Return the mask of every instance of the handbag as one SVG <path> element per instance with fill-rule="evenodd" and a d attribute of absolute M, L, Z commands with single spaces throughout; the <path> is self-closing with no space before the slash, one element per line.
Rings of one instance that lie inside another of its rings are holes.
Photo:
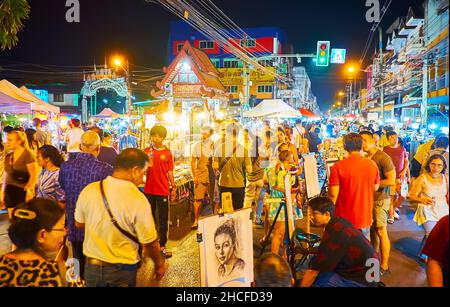
<path fill-rule="evenodd" d="M 11 157 L 9 158 L 8 156 L 10 163 L 11 171 L 10 175 L 13 179 L 15 181 L 20 184 L 25 184 L 29 181 L 30 177 L 30 174 L 27 172 L 19 171 L 14 169 L 12 159 L 12 155 L 8 155 Z"/>
<path fill-rule="evenodd" d="M 114 217 L 110 209 L 104 190 L 104 180 L 100 181 L 100 189 L 103 201 L 106 209 L 114 226 L 125 236 L 137 244 L 138 244 L 139 248 L 139 255 L 142 255 L 142 246 L 139 241 L 137 237 L 128 232 L 122 228 L 120 226 L 117 222 L 117 221 Z"/>

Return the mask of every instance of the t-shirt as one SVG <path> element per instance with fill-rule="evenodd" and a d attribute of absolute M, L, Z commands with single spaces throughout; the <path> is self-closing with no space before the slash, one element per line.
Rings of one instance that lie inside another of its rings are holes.
<path fill-rule="evenodd" d="M 152 195 L 163 196 L 170 196 L 169 183 L 169 171 L 173 171 L 174 167 L 174 162 L 173 157 L 170 150 L 166 148 L 162 149 L 148 148 L 144 151 L 149 155 L 151 162 L 150 160 L 149 167 L 147 173 L 147 178 L 144 190 L 144 193 Z"/>
<path fill-rule="evenodd" d="M 346 159 L 338 162 L 331 167 L 329 183 L 329 187 L 339 186 L 339 193 L 336 204 L 335 216 L 345 218 L 351 222 L 355 228 L 362 229 L 372 226 L 373 213 L 374 185 L 379 184 L 380 178 L 377 166 L 373 161 L 360 155 L 351 155 Z"/>
<path fill-rule="evenodd" d="M 26 165 L 36 162 L 35 156 L 30 150 L 24 149 L 23 153 L 22 153 L 18 159 L 11 164 L 12 159 L 14 155 L 11 153 L 5 157 L 5 170 L 7 174 L 6 185 L 13 185 L 21 188 L 25 187 L 27 183 L 20 183 L 15 180 L 12 175 L 13 169 L 18 172 L 29 173 Z"/>
<path fill-rule="evenodd" d="M 245 171 L 246 165 L 251 167 L 251 160 L 248 155 L 248 152 L 244 148 L 244 147 L 238 144 L 236 146 L 236 152 L 237 153 L 233 154 L 233 149 L 235 145 L 231 142 L 227 142 L 221 145 L 216 149 L 214 157 L 215 162 L 219 164 L 219 168 L 224 160 L 229 157 L 227 162 L 222 169 L 219 169 L 220 173 L 219 182 L 219 186 L 229 188 L 241 188 L 245 187 Z"/>
<path fill-rule="evenodd" d="M 399 146 L 396 148 L 390 147 L 392 146 L 388 146 L 383 149 L 385 153 L 386 153 L 390 156 L 395 167 L 396 171 L 397 178 L 401 177 L 399 175 L 400 173 L 403 169 L 405 165 L 404 162 L 405 159 L 409 159 L 405 148 L 401 146 Z"/>
<path fill-rule="evenodd" d="M 447 287 L 449 286 L 449 216 L 447 215 L 440 220 L 436 225 L 432 231 L 428 239 L 422 252 L 430 258 L 442 264 L 443 268 L 444 286 Z"/>
<path fill-rule="evenodd" d="M 384 152 L 380 150 L 378 150 L 371 158 L 371 160 L 375 162 L 377 165 L 379 171 L 380 179 L 380 180 L 384 180 L 388 178 L 385 175 L 385 173 L 389 172 L 395 169 L 394 165 L 391 158 Z M 377 201 L 382 200 L 389 199 L 390 195 L 390 191 L 389 187 L 380 187 L 379 190 L 374 193 L 374 200 Z"/>
<path fill-rule="evenodd" d="M 110 263 L 135 264 L 141 259 L 138 253 L 139 248 L 138 244 L 134 242 L 119 231 L 112 223 L 101 196 L 99 181 L 89 185 L 81 192 L 76 205 L 75 214 L 75 220 L 79 223 L 85 224 L 85 237 L 83 245 L 83 252 L 86 256 Z M 141 244 L 148 244 L 157 240 L 157 235 L 150 205 L 147 199 L 132 182 L 115 178 L 110 176 L 104 182 L 104 190 L 112 214 L 121 228 L 133 235 L 138 239 Z"/>
<path fill-rule="evenodd" d="M 115 167 L 116 163 L 117 153 L 115 149 L 111 147 L 102 146 L 100 150 L 99 156 L 96 158 L 100 161 L 107 163 L 112 166 Z"/>
<path fill-rule="evenodd" d="M 208 139 L 207 141 L 201 142 L 196 143 L 193 148 L 192 157 L 198 159 L 195 172 L 196 173 L 196 177 L 199 182 L 204 183 L 210 182 L 214 178 L 211 178 L 212 158 L 214 154 L 214 144 L 212 140 Z"/>
<path fill-rule="evenodd" d="M 248 173 L 247 177 L 250 182 L 254 182 L 259 181 L 264 179 L 265 169 L 261 167 L 261 164 L 259 159 L 252 164 L 252 172 L 250 173 Z"/>
<path fill-rule="evenodd" d="M 319 247 L 317 256 L 311 261 L 310 266 L 312 270 L 323 272 L 333 272 L 341 276 L 346 279 L 358 282 L 365 285 L 377 286 L 374 284 L 369 284 L 366 279 L 367 270 L 371 267 L 365 265 L 368 259 L 379 259 L 378 255 L 368 240 L 364 236 L 361 231 L 357 229 L 346 219 L 337 217 L 332 217 L 326 227 Z"/>
<path fill-rule="evenodd" d="M 73 128 L 68 130 L 66 136 L 67 141 L 68 139 L 67 146 L 67 152 L 81 152 L 80 147 L 82 135 L 84 134 L 84 131 L 80 128 L 76 127 L 78 128 Z"/>

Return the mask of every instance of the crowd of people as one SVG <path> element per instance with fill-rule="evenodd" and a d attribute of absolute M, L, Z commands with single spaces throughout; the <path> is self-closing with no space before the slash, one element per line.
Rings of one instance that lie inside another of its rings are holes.
<path fill-rule="evenodd" d="M 52 145 L 44 123 L 36 119 L 32 129 L 4 128 L 2 134 L 7 143 L 0 142 L 1 204 L 7 208 L 10 225 L 8 233 L 13 244 L 12 251 L 0 258 L 0 269 L 6 278 L 0 279 L 0 286 L 67 286 L 66 269 L 63 263 L 70 252 L 75 262 L 77 280 L 88 286 L 136 286 L 136 273 L 143 259 L 151 258 L 155 264 L 155 279 L 160 280 L 165 274 L 165 259 L 173 256 L 167 247 L 169 224 L 169 204 L 176 192 L 173 154 L 164 144 L 168 132 L 164 126 L 156 125 L 150 130 L 151 146 L 141 151 L 136 145 L 124 147 L 119 154 L 111 145 L 110 135 L 95 126 L 86 131 L 82 129 L 79 120 L 73 119 L 65 137 L 67 153 L 62 153 Z M 360 126 L 358 132 L 347 131 L 343 137 L 346 157 L 332 166 L 328 177 L 328 197 L 319 197 L 309 201 L 314 225 L 326 228 L 317 254 L 301 282 L 301 286 L 375 286 L 379 283 L 367 279 L 367 259 L 380 260 L 381 275 L 390 273 L 389 260 L 391 245 L 387 226 L 400 218 L 399 211 L 406 199 L 418 204 L 414 219 L 426 232 L 418 257 L 428 263 L 429 284 L 435 286 L 448 285 L 448 230 L 442 224 L 448 223 L 448 136 L 440 135 L 419 147 L 411 162 L 405 149 L 399 142 L 399 136 L 392 128 L 386 127 L 381 135 L 370 126 Z M 219 132 L 208 126 L 202 128 L 201 139 L 192 149 L 191 166 L 194 182 L 194 221 L 191 228 L 197 230 L 202 205 L 211 204 L 214 213 L 221 212 L 223 197 L 230 195 L 233 209 L 254 208 L 255 225 L 264 226 L 264 236 L 259 243 L 265 244 L 271 241 L 271 253 L 259 259 L 255 269 L 255 286 L 290 286 L 294 276 L 286 262 L 288 247 L 284 245 L 286 212 L 279 210 L 287 189 L 291 190 L 294 218 L 301 219 L 306 198 L 303 156 L 310 154 L 318 155 L 324 150 L 322 143 L 325 138 L 337 137 L 338 131 L 333 123 L 309 124 L 300 122 L 272 127 L 268 121 L 259 129 L 243 128 L 235 119 L 221 123 Z M 32 279 L 21 285 L 30 263 L 37 270 Z M 269 227 L 275 223 L 273 233 L 269 237 Z M 286 175 L 291 186 L 285 186 Z"/>

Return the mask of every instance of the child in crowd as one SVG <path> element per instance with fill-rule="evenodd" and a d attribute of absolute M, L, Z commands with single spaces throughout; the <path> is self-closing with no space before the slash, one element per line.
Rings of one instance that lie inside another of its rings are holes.
<path fill-rule="evenodd" d="M 168 236 L 169 204 L 169 196 L 174 193 L 176 189 L 173 172 L 174 168 L 174 160 L 171 151 L 162 144 L 167 136 L 167 131 L 165 127 L 157 125 L 152 128 L 150 132 L 152 144 L 150 148 L 144 150 L 149 156 L 149 167 L 147 173 L 146 182 L 144 192 L 152 207 L 152 211 L 155 221 L 158 226 L 158 232 L 160 240 L 161 254 L 168 259 L 173 255 L 166 247 Z"/>
<path fill-rule="evenodd" d="M 299 169 L 292 164 L 292 155 L 289 150 L 284 150 L 279 155 L 279 162 L 276 166 L 271 168 L 268 175 L 270 187 L 270 198 L 285 198 L 285 177 L 288 176 L 291 184 L 292 198 L 292 203 L 295 203 L 295 197 L 297 192 L 300 187 L 299 183 L 296 179 L 296 177 L 299 173 Z M 283 247 L 282 255 L 287 259 L 287 253 L 286 246 L 283 246 L 283 242 L 285 235 L 285 212 L 282 208 L 280 212 L 274 228 L 273 238 L 272 239 L 271 252 L 279 254 L 280 247 Z M 280 205 L 280 203 L 269 204 L 268 215 L 268 219 L 272 222 L 274 221 Z M 294 220 L 302 217 L 300 210 L 293 208 Z"/>

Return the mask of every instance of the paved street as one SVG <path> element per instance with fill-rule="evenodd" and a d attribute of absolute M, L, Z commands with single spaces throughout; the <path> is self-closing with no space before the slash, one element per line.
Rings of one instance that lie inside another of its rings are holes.
<path fill-rule="evenodd" d="M 389 234 L 393 245 L 390 262 L 392 274 L 385 277 L 381 280 L 389 287 L 422 287 L 427 285 L 425 267 L 417 262 L 415 257 L 424 233 L 421 228 L 417 226 L 413 220 L 414 208 L 409 206 L 403 206 L 402 211 L 401 220 L 389 226 Z M 158 283 L 152 281 L 153 265 L 150 261 L 143 265 L 138 275 L 138 285 L 142 287 L 155 286 L 184 287 L 200 287 L 199 257 L 199 249 L 196 240 L 196 232 L 189 230 L 190 223 L 187 219 L 180 223 L 180 228 L 171 228 L 174 235 L 169 237 L 179 236 L 174 240 L 169 240 L 168 247 L 173 251 L 174 255 L 171 259 L 168 259 L 166 276 Z M 8 222 L 4 213 L 0 217 L 0 254 L 4 254 L 10 250 L 10 242 L 7 235 Z M 254 246 L 255 256 L 259 255 L 260 248 L 257 243 L 263 234 L 262 228 L 254 228 Z M 300 223 L 298 227 L 303 227 L 305 223 Z M 180 234 L 183 230 L 186 235 L 183 236 Z"/>

